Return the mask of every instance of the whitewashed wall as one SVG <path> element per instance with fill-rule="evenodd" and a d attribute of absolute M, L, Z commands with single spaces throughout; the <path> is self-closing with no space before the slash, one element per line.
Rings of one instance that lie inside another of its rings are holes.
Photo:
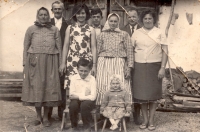
<path fill-rule="evenodd" d="M 178 13 L 180 17 L 176 20 L 175 24 L 170 26 L 168 40 L 169 38 L 169 55 L 172 61 L 170 61 L 172 66 L 173 67 L 177 66 L 181 66 L 184 70 L 185 71 L 192 70 L 190 69 L 200 72 L 200 1 L 196 0 L 177 0 L 176 3 L 174 13 Z M 163 7 L 162 12 L 164 13 L 160 14 L 159 20 L 160 28 L 164 31 L 166 27 L 168 20 L 171 7 Z M 189 24 L 186 17 L 186 12 L 189 13 L 193 13 L 193 25 L 189 25 Z"/>
<path fill-rule="evenodd" d="M 26 30 L 29 26 L 33 25 L 35 20 L 36 20 L 36 13 L 39 8 L 43 6 L 47 8 L 51 11 L 51 3 L 55 1 L 56 0 L 9 0 L 7 3 L 4 0 L 0 1 L 0 71 L 22 71 L 23 67 L 22 66 L 23 43 L 23 42 Z M 52 16 L 53 16 L 51 12 L 50 14 Z"/>
<path fill-rule="evenodd" d="M 50 12 L 51 7 L 51 3 L 56 0 L 13 0 L 13 3 L 11 0 L 8 2 L 0 1 L 0 58 L 0 71 L 22 71 L 23 68 L 22 65 L 23 41 L 26 29 L 31 25 L 32 25 L 35 20 L 36 15 L 36 11 L 42 6 L 47 7 Z M 175 13 L 179 14 L 178 20 L 176 20 L 175 25 L 171 25 L 169 32 L 169 38 L 168 36 L 170 42 L 169 47 L 169 55 L 171 59 L 171 63 L 172 67 L 181 66 L 185 71 L 193 69 L 200 72 L 200 2 L 197 0 L 177 0 L 175 7 Z M 160 15 L 159 23 L 160 28 L 164 31 L 167 24 L 168 19 L 170 10 L 170 7 L 163 7 L 163 11 Z M 186 18 L 186 12 L 193 13 L 193 25 L 189 25 Z M 172 63 L 173 60 L 175 64 Z"/>

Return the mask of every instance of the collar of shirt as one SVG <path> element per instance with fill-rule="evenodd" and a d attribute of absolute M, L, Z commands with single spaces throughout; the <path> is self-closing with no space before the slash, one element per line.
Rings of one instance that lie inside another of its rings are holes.
<path fill-rule="evenodd" d="M 54 17 L 55 23 L 60 22 L 62 23 L 62 17 L 59 19 L 58 19 Z"/>
<path fill-rule="evenodd" d="M 58 19 L 54 17 L 55 22 L 55 26 L 59 28 L 59 30 L 60 30 L 62 23 L 62 17 L 59 19 Z"/>
<path fill-rule="evenodd" d="M 111 88 L 110 91 L 113 92 L 118 92 L 122 91 L 121 87 L 120 89 L 116 89 L 116 90 Z"/>
<path fill-rule="evenodd" d="M 101 29 L 101 24 L 100 24 L 97 26 L 96 27 L 93 23 L 92 26 L 93 28 L 97 28 Z"/>
<path fill-rule="evenodd" d="M 114 30 L 110 29 L 106 29 L 106 30 L 101 31 L 104 32 L 113 32 L 120 33 L 122 31 L 120 29 Z"/>
<path fill-rule="evenodd" d="M 134 30 L 138 29 L 137 28 L 137 23 L 134 27 Z M 132 29 L 132 25 L 129 24 L 131 31 Z"/>
<path fill-rule="evenodd" d="M 84 79 L 81 78 L 79 74 L 77 74 L 76 79 L 77 80 L 83 80 L 89 82 L 91 77 L 91 75 L 89 75 Z"/>
<path fill-rule="evenodd" d="M 152 29 L 147 32 L 144 28 L 143 26 L 141 29 L 141 31 L 146 34 L 151 34 L 158 31 L 159 29 L 160 28 L 156 28 L 155 25 Z"/>

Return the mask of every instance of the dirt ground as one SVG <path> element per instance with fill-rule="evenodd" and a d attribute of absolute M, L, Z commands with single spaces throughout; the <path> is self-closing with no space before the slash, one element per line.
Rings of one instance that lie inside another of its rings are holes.
<path fill-rule="evenodd" d="M 19 100 L 18 98 L 18 101 L 8 100 L 2 100 L 1 98 L 0 103 L 0 131 L 3 132 L 27 132 L 25 131 L 32 132 L 59 132 L 62 130 L 60 129 L 61 121 L 59 120 L 55 120 L 56 114 L 56 110 L 58 109 L 54 109 L 53 114 L 51 121 L 52 124 L 51 127 L 44 127 L 41 125 L 37 126 L 33 126 L 33 122 L 35 118 L 36 113 L 34 107 L 30 107 L 22 106 L 22 104 Z M 200 113 L 192 113 L 170 112 L 156 112 L 155 121 L 155 123 L 157 127 L 155 131 L 153 132 L 200 132 Z M 136 126 L 131 119 L 131 120 L 127 125 L 128 132 L 149 132 L 149 130 L 148 129 L 142 130 L 139 129 L 139 126 Z M 65 132 L 69 132 L 70 123 L 69 122 L 67 126 L 63 131 Z M 110 130 L 106 129 L 105 131 L 107 132 Z M 99 131 L 100 132 L 100 128 Z"/>

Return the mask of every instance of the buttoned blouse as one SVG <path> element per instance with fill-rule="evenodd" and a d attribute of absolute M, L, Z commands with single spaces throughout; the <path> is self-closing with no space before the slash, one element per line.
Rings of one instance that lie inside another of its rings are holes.
<path fill-rule="evenodd" d="M 135 55 L 135 62 L 142 63 L 146 63 L 161 62 L 162 60 L 162 52 L 161 45 L 167 45 L 167 40 L 164 34 L 162 34 L 160 29 L 156 27 L 152 27 L 154 28 L 152 29 L 147 33 L 144 28 L 141 28 L 135 31 L 131 38 L 132 40 L 133 47 L 136 49 L 134 49 Z"/>
<path fill-rule="evenodd" d="M 132 46 L 130 37 L 128 33 L 124 31 L 114 31 L 108 30 L 106 31 L 102 31 L 97 40 L 97 48 L 98 56 L 101 57 L 114 57 L 127 58 L 128 66 L 129 67 L 133 67 L 134 56 L 133 55 L 133 48 Z"/>
<path fill-rule="evenodd" d="M 94 101 L 96 98 L 96 83 L 95 79 L 92 75 L 88 75 L 85 79 L 82 79 L 79 74 L 75 74 L 75 75 L 71 77 L 70 90 L 69 92 L 71 96 L 73 94 L 78 96 L 79 98 L 79 100 L 89 100 Z M 85 95 L 86 91 L 90 91 L 90 95 Z"/>
<path fill-rule="evenodd" d="M 60 54 L 59 56 L 59 60 L 61 63 L 61 40 L 59 31 L 57 27 L 53 26 L 49 28 L 45 27 L 41 27 L 34 25 L 28 28 L 25 35 L 24 44 L 23 61 L 23 65 L 25 65 L 26 57 L 27 57 L 27 53 L 36 53 L 53 54 Z"/>

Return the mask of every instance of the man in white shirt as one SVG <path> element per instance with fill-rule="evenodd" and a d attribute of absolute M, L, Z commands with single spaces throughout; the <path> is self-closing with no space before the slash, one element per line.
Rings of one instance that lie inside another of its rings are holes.
<path fill-rule="evenodd" d="M 64 5 L 63 3 L 59 1 L 56 1 L 52 3 L 52 9 L 51 9 L 54 15 L 54 18 L 51 18 L 51 24 L 55 26 L 59 29 L 61 38 L 62 46 L 63 49 L 65 35 L 66 27 L 67 29 L 68 25 L 65 20 L 63 16 L 62 18 L 64 9 Z M 64 79 L 65 75 L 63 74 L 60 78 L 61 91 L 62 97 L 62 103 L 59 107 L 58 105 L 58 116 L 60 120 L 62 118 L 62 114 L 65 108 L 66 104 L 66 90 L 64 88 Z M 50 107 L 48 117 L 51 118 L 53 107 Z"/>
<path fill-rule="evenodd" d="M 94 101 L 96 98 L 96 83 L 95 79 L 90 73 L 91 70 L 93 65 L 92 62 L 89 61 L 85 59 L 80 59 L 78 62 L 77 66 L 78 74 L 73 75 L 71 78 L 70 86 L 69 97 L 71 101 L 69 107 L 70 118 L 72 127 L 73 130 L 77 130 L 78 116 L 79 111 L 81 114 L 82 119 L 84 128 L 85 130 L 89 130 L 90 129 L 90 125 L 92 121 L 92 116 L 90 112 L 95 108 L 95 101 Z"/>
<path fill-rule="evenodd" d="M 134 31 L 142 27 L 138 24 L 139 17 L 138 15 L 138 11 L 136 7 L 130 7 L 128 8 L 127 9 L 127 13 L 128 11 L 127 18 L 128 22 L 127 25 L 126 25 L 120 30 L 126 31 L 130 36 L 131 37 L 134 33 Z M 134 110 L 136 112 L 133 112 L 134 121 L 136 125 L 140 125 L 141 124 L 140 115 L 140 104 L 136 103 L 134 103 Z M 135 98 L 133 97 L 132 97 L 133 99 Z M 134 102 L 134 100 L 132 101 Z"/>

